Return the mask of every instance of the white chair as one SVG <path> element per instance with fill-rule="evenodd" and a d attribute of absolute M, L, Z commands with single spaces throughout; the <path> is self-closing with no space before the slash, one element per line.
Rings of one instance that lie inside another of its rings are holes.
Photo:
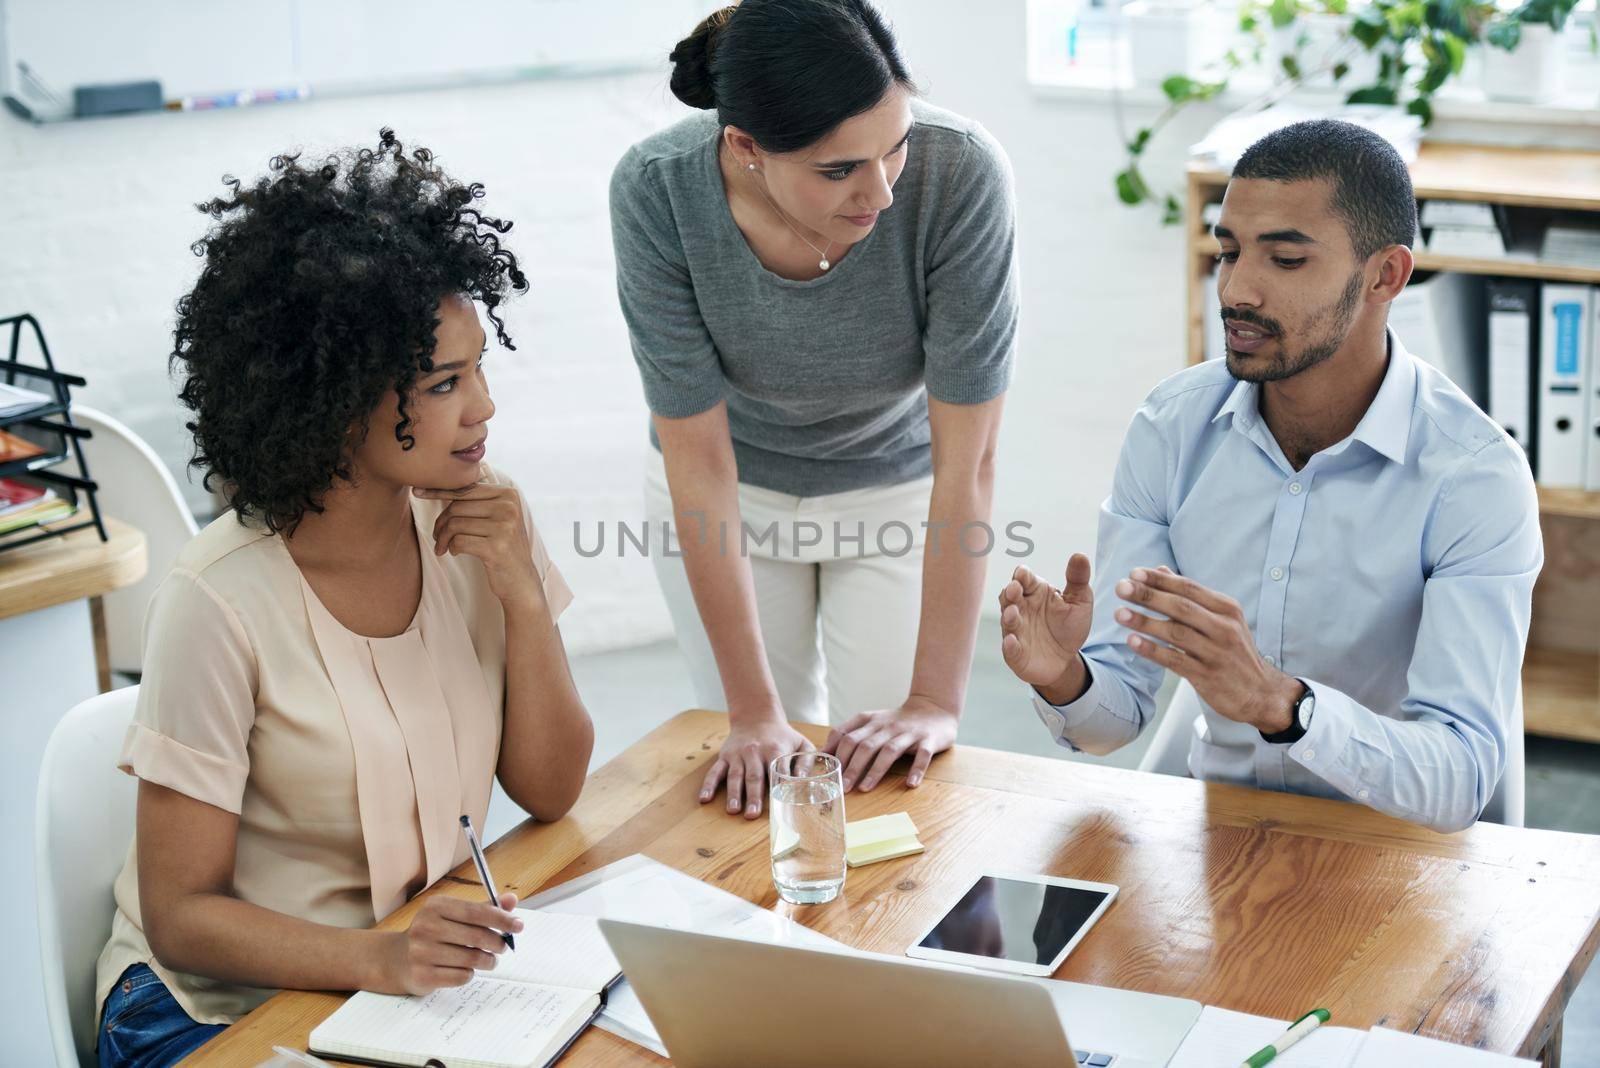
<path fill-rule="evenodd" d="M 1187 760 L 1191 741 L 1196 729 L 1196 720 L 1202 713 L 1201 701 L 1188 681 L 1181 681 L 1168 707 L 1157 721 L 1151 744 L 1138 765 L 1139 770 L 1181 776 L 1189 775 Z M 1509 752 L 1504 772 L 1481 817 L 1483 821 L 1516 827 L 1524 826 L 1525 800 L 1525 750 L 1522 694 L 1519 687 L 1509 739 Z"/>
<path fill-rule="evenodd" d="M 47 1015 L 58 1068 L 94 1068 L 98 1007 L 94 1002 L 96 961 L 110 935 L 114 908 L 112 888 L 133 837 L 137 781 L 115 767 L 137 701 L 137 685 L 94 696 L 71 709 L 53 730 L 43 755 L 38 788 L 35 837 L 38 924 Z"/>
<path fill-rule="evenodd" d="M 144 580 L 103 596 L 109 665 L 113 670 L 138 677 L 142 669 L 141 642 L 145 611 L 158 585 L 166 576 L 180 549 L 197 533 L 197 526 L 172 474 L 147 443 L 119 421 L 96 409 L 74 404 L 72 411 L 74 422 L 91 430 L 94 436 L 82 445 L 91 477 L 100 486 L 97 495 L 103 513 L 121 519 L 144 532 L 148 564 Z"/>

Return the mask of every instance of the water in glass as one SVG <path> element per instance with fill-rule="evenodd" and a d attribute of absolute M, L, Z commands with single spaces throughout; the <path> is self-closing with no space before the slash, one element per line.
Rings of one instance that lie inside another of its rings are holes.
<path fill-rule="evenodd" d="M 845 822 L 841 770 L 837 758 L 829 754 L 807 752 L 778 757 L 771 763 L 770 834 L 773 880 L 781 898 L 794 904 L 816 904 L 834 900 L 843 884 L 845 875 Z"/>

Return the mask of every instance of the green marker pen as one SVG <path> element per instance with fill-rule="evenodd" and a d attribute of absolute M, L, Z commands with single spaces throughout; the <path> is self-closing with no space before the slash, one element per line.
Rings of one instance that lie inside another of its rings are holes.
<path fill-rule="evenodd" d="M 1272 1043 L 1253 1054 L 1242 1063 L 1241 1068 L 1262 1068 L 1322 1024 L 1330 1020 L 1331 1014 L 1326 1008 L 1317 1008 L 1307 1013 L 1295 1021 L 1286 1032 Z"/>

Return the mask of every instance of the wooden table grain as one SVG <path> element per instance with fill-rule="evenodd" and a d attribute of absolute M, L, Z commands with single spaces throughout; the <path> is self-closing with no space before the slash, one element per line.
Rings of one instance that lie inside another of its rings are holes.
<path fill-rule="evenodd" d="M 522 898 L 635 853 L 644 854 L 860 948 L 897 954 L 988 866 L 1117 883 L 1121 896 L 1056 973 L 1057 978 L 1177 996 L 1250 1013 L 1291 1019 L 1313 1004 L 1330 1007 L 1335 1024 L 1359 1028 L 1380 1025 L 1501 1052 L 1558 1059 L 1561 1013 L 1600 944 L 1600 837 L 1482 825 L 1444 836 L 1356 805 L 969 747 L 940 755 L 915 791 L 893 775 L 871 793 L 847 796 L 849 819 L 909 810 L 928 849 L 923 854 L 850 871 L 841 897 L 824 906 L 796 907 L 778 901 L 769 874 L 766 820 L 748 821 L 697 802 L 697 787 L 728 726 L 721 713 L 690 711 L 673 718 L 593 774 L 572 814 L 553 824 L 526 822 L 489 847 L 492 871 Z M 195 1053 L 185 1065 L 254 1068 L 276 1043 L 304 1050 L 310 1030 L 342 1002 L 343 995 L 291 992 L 278 995 Z M 660 1065 L 660 1057 L 592 1028 L 562 1061 L 571 1066 Z M 483 893 L 466 865 L 427 891 L 475 898 Z M 403 929 L 418 906 L 415 900 L 380 926 Z M 825 729 L 804 728 L 819 743 Z"/>

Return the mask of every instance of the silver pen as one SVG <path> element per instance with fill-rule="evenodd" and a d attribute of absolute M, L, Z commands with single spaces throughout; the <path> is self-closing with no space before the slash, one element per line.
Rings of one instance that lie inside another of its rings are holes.
<path fill-rule="evenodd" d="M 486 859 L 468 815 L 464 814 L 459 819 L 469 844 L 471 855 L 492 906 L 496 908 L 500 907 L 493 880 L 487 865 Z M 514 936 L 507 932 L 500 932 L 507 948 L 515 950 Z"/>

